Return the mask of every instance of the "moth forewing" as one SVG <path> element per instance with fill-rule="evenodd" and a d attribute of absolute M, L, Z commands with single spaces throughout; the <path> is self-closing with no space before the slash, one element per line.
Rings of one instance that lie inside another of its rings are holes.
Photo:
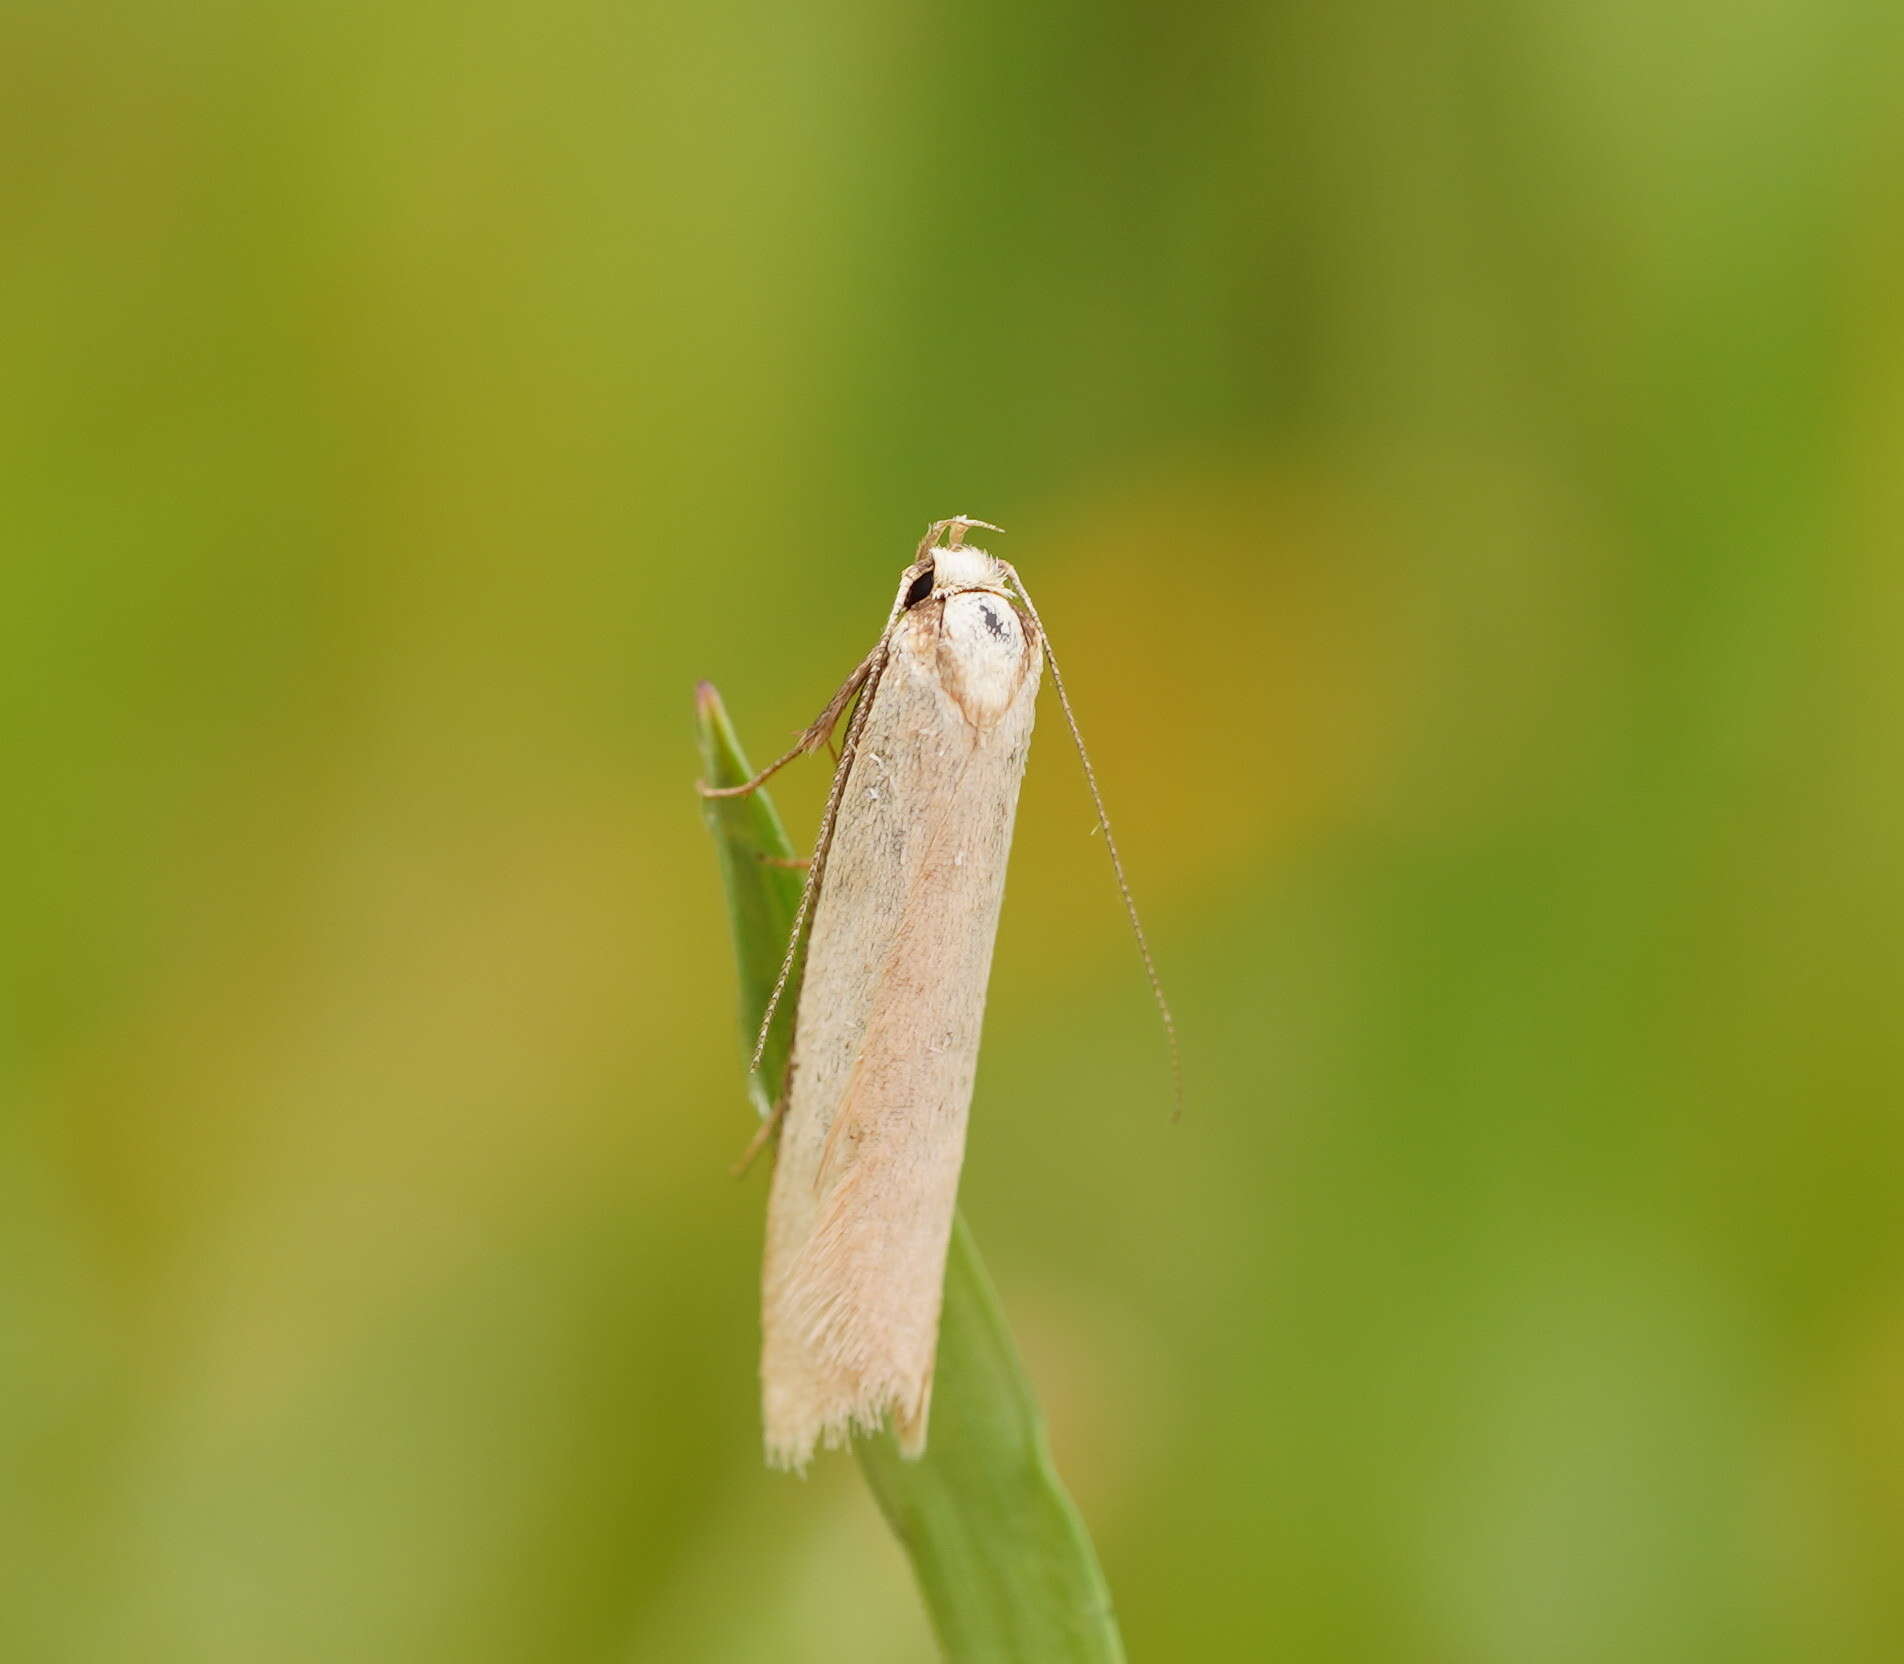
<path fill-rule="evenodd" d="M 763 1287 L 763 1400 L 767 1457 L 778 1466 L 802 1467 L 814 1451 L 890 1420 L 905 1454 L 924 1450 L 944 1272 L 1007 857 L 1042 666 L 1040 627 L 1006 593 L 1004 567 L 978 548 L 955 546 L 921 552 L 865 676 L 814 860 L 817 892 L 795 1027 L 792 1071 L 769 1205 Z"/>

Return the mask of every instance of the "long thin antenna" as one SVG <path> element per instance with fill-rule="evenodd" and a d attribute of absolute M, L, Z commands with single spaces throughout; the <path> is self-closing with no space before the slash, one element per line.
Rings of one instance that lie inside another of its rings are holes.
<path fill-rule="evenodd" d="M 1021 577 L 1008 562 L 998 562 L 1017 590 L 1040 636 L 1058 699 L 1081 760 L 1086 782 L 1101 826 L 1115 877 L 1168 1040 L 1173 1084 L 1173 1121 L 1181 1116 L 1184 1098 L 1181 1054 L 1175 1022 L 1161 983 L 1121 859 L 1104 801 L 1049 637 Z"/>
<path fill-rule="evenodd" d="M 922 568 L 917 561 L 904 572 L 879 641 L 855 675 L 859 680 L 858 699 L 847 727 L 783 960 L 767 1003 L 749 1063 L 749 1075 L 758 1072 L 771 1027 L 797 957 L 803 930 L 821 881 L 837 814 L 857 751 L 858 738 L 871 709 L 888 656 L 893 624 L 904 610 L 905 595 Z M 837 720 L 837 706 L 829 706 L 833 719 Z"/>

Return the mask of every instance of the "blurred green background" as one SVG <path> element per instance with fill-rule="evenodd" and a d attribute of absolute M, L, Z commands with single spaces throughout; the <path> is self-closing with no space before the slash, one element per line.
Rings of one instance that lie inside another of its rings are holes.
<path fill-rule="evenodd" d="M 928 1659 L 931 1645 L 904 1564 L 845 1459 L 798 1482 L 761 1469 L 753 1393 L 762 1176 L 726 1177 L 747 1132 L 726 921 L 692 786 L 691 684 L 714 678 L 756 754 L 771 754 L 867 648 L 924 522 L 959 510 L 1000 521 L 1063 656 L 1184 1032 L 1190 1107 L 1172 1127 L 1163 1046 L 1056 713 L 1048 704 L 1021 815 L 964 1193 L 1140 1659 L 1527 1663 L 1904 1657 L 1904 1047 L 1899 1041 L 1904 603 L 1904 16 L 1883 0 L 1297 5 L 334 4 L 18 3 L 0 24 L 5 601 L 0 659 L 16 784 L 4 819 L 13 958 L 0 1184 L 0 1656 L 33 1664 Z M 817 765 L 779 792 L 804 843 L 825 784 Z"/>

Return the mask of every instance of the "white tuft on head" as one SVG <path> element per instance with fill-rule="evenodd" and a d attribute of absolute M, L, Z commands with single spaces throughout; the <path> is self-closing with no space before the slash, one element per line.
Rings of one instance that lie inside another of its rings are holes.
<path fill-rule="evenodd" d="M 996 588 L 1001 587 L 1003 576 L 998 562 L 984 550 L 973 546 L 962 545 L 957 547 L 940 547 L 931 551 L 934 567 L 934 591 L 965 588 Z"/>

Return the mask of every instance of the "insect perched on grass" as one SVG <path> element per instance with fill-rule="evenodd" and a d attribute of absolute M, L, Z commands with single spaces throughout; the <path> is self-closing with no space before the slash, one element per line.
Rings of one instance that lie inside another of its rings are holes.
<path fill-rule="evenodd" d="M 904 573 L 879 641 L 790 750 L 744 785 L 703 791 L 711 797 L 750 793 L 787 762 L 824 745 L 852 706 L 790 940 L 753 1052 L 756 1070 L 811 915 L 788 1081 L 749 1155 L 780 1125 L 763 1264 L 763 1404 L 767 1458 L 773 1465 L 803 1468 L 818 1444 L 833 1446 L 890 1418 L 903 1454 L 924 1451 L 945 1264 L 1012 826 L 1045 661 L 1070 727 L 1177 1067 L 1175 1032 L 1061 676 L 1034 606 L 1014 568 L 962 539 L 983 522 L 959 516 L 933 524 Z"/>

